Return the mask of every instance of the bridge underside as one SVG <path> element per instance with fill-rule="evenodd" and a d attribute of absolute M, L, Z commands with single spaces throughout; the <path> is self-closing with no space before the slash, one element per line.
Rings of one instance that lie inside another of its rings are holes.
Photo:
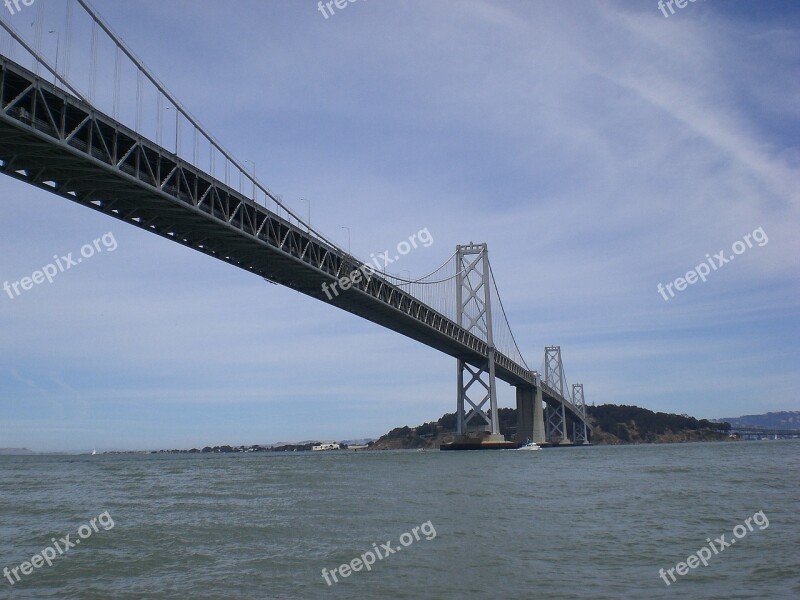
<path fill-rule="evenodd" d="M 366 319 L 481 369 L 486 366 L 489 349 L 485 342 L 377 274 L 328 299 L 322 287 L 362 267 L 363 263 L 250 199 L 195 167 L 4 57 L 0 58 L 0 172 L 92 209 L 208 255 Z M 496 378 L 518 387 L 531 387 L 535 374 L 502 354 L 495 353 Z M 544 385 L 543 401 L 554 407 L 561 406 L 561 399 Z M 566 400 L 565 409 L 579 420 L 581 414 Z"/>
<path fill-rule="evenodd" d="M 354 289 L 343 291 L 330 300 L 321 287 L 336 280 L 329 274 L 309 268 L 299 259 L 258 240 L 250 239 L 235 225 L 221 223 L 200 210 L 188 208 L 166 194 L 144 189 L 136 179 L 108 170 L 101 164 L 87 164 L 87 159 L 34 133 L 22 131 L 0 117 L 0 172 L 97 211 L 188 247 L 386 327 L 442 352 L 476 365 L 485 359 L 469 348 L 458 348 L 454 340 L 426 326 L 410 315 L 388 304 L 382 304 Z M 518 375 L 503 371 L 503 378 L 516 382 L 525 381 Z M 344 269 L 341 273 L 348 273 L 358 267 L 354 264 L 351 269 Z"/>

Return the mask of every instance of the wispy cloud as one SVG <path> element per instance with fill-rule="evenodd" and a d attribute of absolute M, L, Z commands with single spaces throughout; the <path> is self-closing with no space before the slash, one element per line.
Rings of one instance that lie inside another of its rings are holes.
<path fill-rule="evenodd" d="M 99 10 L 195 114 L 241 158 L 255 161 L 259 176 L 303 215 L 311 199 L 312 223 L 345 245 L 341 226 L 350 227 L 354 252 L 368 258 L 427 226 L 437 243 L 404 258 L 401 268 L 421 275 L 446 259 L 458 242 L 486 241 L 512 325 L 529 363 L 539 365 L 544 344 L 563 344 L 569 378 L 585 382 L 587 398 L 597 403 L 627 400 L 653 409 L 711 416 L 770 408 L 796 408 L 798 346 L 790 334 L 800 325 L 798 294 L 800 123 L 800 12 L 760 5 L 754 18 L 737 13 L 737 3 L 701 3 L 667 20 L 653 5 L 627 2 L 370 2 L 326 22 L 311 3 L 271 3 L 243 0 L 234 12 L 194 1 L 119 3 L 97 0 Z M 292 437 L 352 437 L 431 419 L 454 408 L 453 360 L 390 332 L 136 229 L 113 223 L 118 251 L 19 302 L 0 298 L 0 352 L 8 372 L 0 403 L 28 427 L 14 439 L 29 445 L 74 444 L 69 435 L 40 433 L 68 415 L 69 426 L 92 429 L 92 419 L 122 444 L 160 446 L 242 436 L 261 442 Z M 0 247 L 0 279 L 29 273 L 50 256 L 111 228 L 109 219 L 4 178 L 4 211 Z M 656 284 L 672 280 L 761 225 L 771 241 L 667 304 L 657 295 Z M 500 397 L 511 406 L 514 393 L 504 385 Z M 769 394 L 754 400 L 752 383 Z M 188 404 L 191 424 L 180 425 Z"/>

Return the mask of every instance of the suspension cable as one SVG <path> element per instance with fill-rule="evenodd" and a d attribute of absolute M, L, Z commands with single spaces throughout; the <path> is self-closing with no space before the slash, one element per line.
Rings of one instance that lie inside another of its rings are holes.
<path fill-rule="evenodd" d="M 491 265 L 489 262 L 489 270 L 492 281 L 505 322 L 517 352 L 526 369 L 530 371 L 530 370 L 520 350 L 509 323 L 496 282 Z"/>
<path fill-rule="evenodd" d="M 28 52 L 52 74 L 67 87 L 69 91 L 82 101 L 88 103 L 85 97 L 76 89 L 65 78 L 60 75 L 38 51 L 33 48 L 18 34 L 14 28 L 6 23 L 5 20 L 0 19 L 0 25 Z"/>

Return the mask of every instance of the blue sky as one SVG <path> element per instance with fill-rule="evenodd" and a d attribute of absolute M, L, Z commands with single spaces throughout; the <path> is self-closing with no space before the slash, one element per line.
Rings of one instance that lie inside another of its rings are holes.
<path fill-rule="evenodd" d="M 349 226 L 353 253 L 366 258 L 427 227 L 436 242 L 406 255 L 394 266 L 419 277 L 445 261 L 457 244 L 485 240 L 513 331 L 531 367 L 540 366 L 544 345 L 561 344 L 568 382 L 583 382 L 588 403 L 623 403 L 708 418 L 800 409 L 798 280 L 800 171 L 800 8 L 793 2 L 697 1 L 665 19 L 655 2 L 447 2 L 358 0 L 325 19 L 312 0 L 215 2 L 93 0 L 101 14 L 195 116 L 242 160 L 255 161 L 259 178 L 303 216 L 309 198 L 313 225 L 346 247 Z M 5 177 L 0 178 L 0 283 L 19 279 L 108 232 L 118 245 L 14 299 L 0 295 L 0 445 L 36 450 L 140 449 L 378 436 L 394 427 L 430 421 L 455 408 L 455 360 L 365 321 L 175 244 Z M 722 249 L 726 251 L 760 226 L 768 237 L 666 302 L 657 291 Z M 500 406 L 513 406 L 514 389 L 500 382 Z"/>

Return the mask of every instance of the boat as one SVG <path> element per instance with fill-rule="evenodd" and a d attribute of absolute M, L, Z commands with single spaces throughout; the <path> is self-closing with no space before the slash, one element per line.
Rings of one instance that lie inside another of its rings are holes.
<path fill-rule="evenodd" d="M 540 450 L 541 448 L 542 447 L 537 444 L 529 440 L 524 444 L 517 449 L 520 450 L 531 451 L 534 450 Z"/>
<path fill-rule="evenodd" d="M 94 448 L 91 454 L 93 456 L 97 454 L 96 448 L 95 450 Z"/>
<path fill-rule="evenodd" d="M 312 451 L 318 451 L 339 450 L 340 448 L 340 444 L 336 443 L 320 443 L 322 444 L 312 446 Z"/>

